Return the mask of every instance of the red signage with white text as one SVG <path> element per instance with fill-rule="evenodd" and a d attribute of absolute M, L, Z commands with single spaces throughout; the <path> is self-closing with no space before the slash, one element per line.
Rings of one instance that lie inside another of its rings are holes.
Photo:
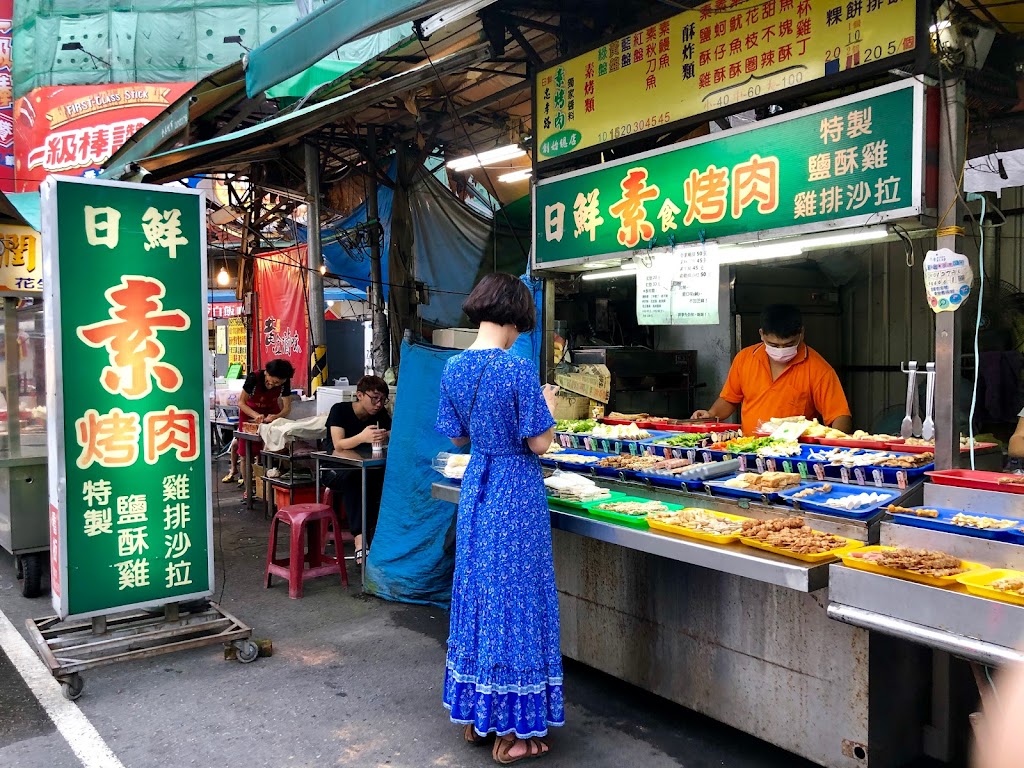
<path fill-rule="evenodd" d="M 212 302 L 208 304 L 208 319 L 228 319 L 243 316 L 243 302 Z"/>
<path fill-rule="evenodd" d="M 14 131 L 14 107 L 12 73 L 12 30 L 13 0 L 0 0 L 0 191 L 13 193 L 15 176 Z"/>
<path fill-rule="evenodd" d="M 281 358 L 289 360 L 296 370 L 292 382 L 293 389 L 306 389 L 310 367 L 309 348 L 309 323 L 304 281 L 306 258 L 306 245 L 270 253 L 262 254 L 255 260 L 255 292 L 257 296 L 257 322 L 253 329 L 253 341 L 257 367 L 261 368 L 272 359 Z"/>
<path fill-rule="evenodd" d="M 14 103 L 15 178 L 16 192 L 36 191 L 41 181 L 51 174 L 91 176 L 137 131 L 187 91 L 193 83 L 126 84 L 47 87 L 37 88 Z M 3 101 L 2 68 L 0 66 L 0 106 Z M 2 112 L 0 112 L 0 138 L 2 138 Z"/>

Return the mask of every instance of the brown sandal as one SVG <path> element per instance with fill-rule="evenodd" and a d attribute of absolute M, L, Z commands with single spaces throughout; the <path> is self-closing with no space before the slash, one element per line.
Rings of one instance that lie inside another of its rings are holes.
<path fill-rule="evenodd" d="M 526 752 L 516 757 L 510 757 L 509 753 L 519 740 L 514 737 L 510 739 L 504 737 L 497 737 L 492 753 L 493 759 L 500 764 L 505 765 L 516 763 L 521 760 L 541 757 L 549 751 L 549 747 L 545 743 L 534 737 L 522 740 L 526 746 Z"/>
<path fill-rule="evenodd" d="M 480 746 L 484 744 L 488 741 L 488 736 L 481 736 L 475 732 L 475 728 L 473 724 L 466 724 L 464 731 L 464 738 L 466 742 L 475 746 Z"/>

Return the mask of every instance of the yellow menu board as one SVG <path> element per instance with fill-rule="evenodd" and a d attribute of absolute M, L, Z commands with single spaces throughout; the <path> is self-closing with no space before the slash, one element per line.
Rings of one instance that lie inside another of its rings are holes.
<path fill-rule="evenodd" d="M 232 318 L 228 320 L 227 343 L 228 365 L 239 363 L 242 374 L 246 372 L 247 353 L 248 349 L 247 334 L 245 323 L 242 318 Z"/>
<path fill-rule="evenodd" d="M 43 286 L 42 275 L 41 242 L 39 233 L 27 226 L 4 225 L 0 227 L 0 245 L 3 249 L 0 255 L 0 295 L 13 296 L 22 296 L 42 293 Z"/>
<path fill-rule="evenodd" d="M 537 158 L 541 162 L 700 115 L 719 111 L 821 79 L 820 90 L 830 87 L 828 80 L 861 67 L 875 69 L 891 66 L 895 57 L 905 58 L 917 49 L 917 13 L 915 0 L 714 0 L 539 72 L 535 85 Z"/>

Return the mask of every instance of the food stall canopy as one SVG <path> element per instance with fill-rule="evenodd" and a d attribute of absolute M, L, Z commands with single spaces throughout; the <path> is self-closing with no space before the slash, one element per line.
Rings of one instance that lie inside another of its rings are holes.
<path fill-rule="evenodd" d="M 406 24 L 369 35 L 347 44 L 295 75 L 266 90 L 267 99 L 303 98 L 319 87 L 336 80 L 365 62 L 369 61 L 403 40 L 413 32 L 411 25 Z"/>
<path fill-rule="evenodd" d="M 253 98 L 270 88 L 303 71 L 333 51 L 355 40 L 428 15 L 439 9 L 454 5 L 453 0 L 332 0 L 299 20 L 249 53 L 246 62 L 246 89 L 249 97 Z"/>
<path fill-rule="evenodd" d="M 131 136 L 107 162 L 99 178 L 120 179 L 125 176 L 127 166 L 150 154 L 173 145 L 178 139 L 180 133 L 212 113 L 217 113 L 239 102 L 244 97 L 242 61 L 237 61 L 204 77 L 160 114 Z"/>
<path fill-rule="evenodd" d="M 326 101 L 305 107 L 244 129 L 208 140 L 141 159 L 137 163 L 148 172 L 147 181 L 155 182 L 181 178 L 193 174 L 245 168 L 249 163 L 266 159 L 269 150 L 298 140 L 309 133 L 359 112 L 396 93 L 412 89 L 432 81 L 440 74 L 462 70 L 488 57 L 488 43 L 478 43 L 463 50 L 411 68 L 391 77 Z"/>
<path fill-rule="evenodd" d="M 36 192 L 29 193 L 0 193 L 0 218 L 19 224 L 23 224 L 32 228 L 37 232 L 41 231 L 40 214 L 40 195 Z"/>

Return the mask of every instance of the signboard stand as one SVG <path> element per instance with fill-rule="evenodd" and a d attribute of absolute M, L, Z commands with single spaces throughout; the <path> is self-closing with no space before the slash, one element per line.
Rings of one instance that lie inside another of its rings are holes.
<path fill-rule="evenodd" d="M 64 697 L 73 701 L 81 696 L 84 685 L 80 672 L 124 661 L 149 658 L 168 653 L 219 644 L 234 646 L 239 663 L 250 663 L 258 657 L 260 649 L 251 639 L 252 629 L 213 602 L 203 611 L 180 613 L 178 602 L 164 605 L 162 615 L 139 611 L 113 617 L 97 616 L 88 619 L 61 621 L 57 616 L 26 620 L 29 639 L 39 656 L 61 684 Z"/>
<path fill-rule="evenodd" d="M 204 197 L 201 191 L 52 176 L 42 185 L 44 314 L 46 338 L 47 422 L 51 591 L 56 616 L 28 621 L 29 637 L 70 700 L 82 695 L 82 670 L 214 644 L 232 645 L 240 662 L 251 662 L 260 654 L 249 627 L 207 600 L 214 591 L 213 532 L 208 394 L 212 389 L 206 334 L 207 276 Z"/>

